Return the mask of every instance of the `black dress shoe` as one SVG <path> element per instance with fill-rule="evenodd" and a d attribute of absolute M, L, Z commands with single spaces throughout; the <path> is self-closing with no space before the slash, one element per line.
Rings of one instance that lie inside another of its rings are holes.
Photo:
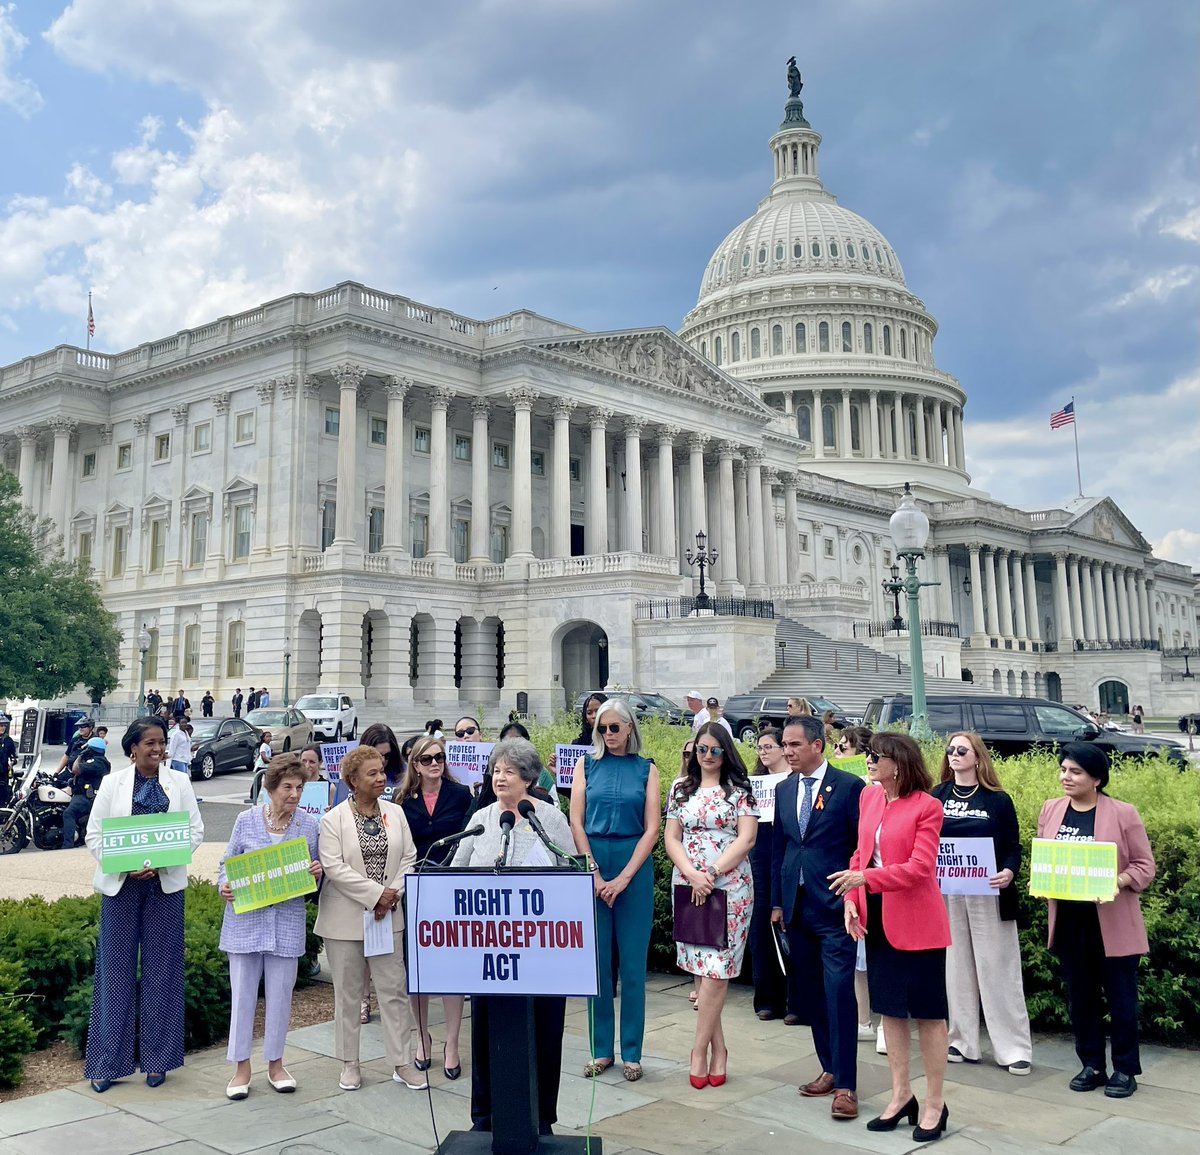
<path fill-rule="evenodd" d="M 944 1105 L 937 1125 L 931 1129 L 926 1129 L 919 1126 L 915 1126 L 912 1137 L 915 1142 L 928 1142 L 938 1140 L 945 1131 L 948 1121 L 948 1106 Z"/>
<path fill-rule="evenodd" d="M 907 1118 L 909 1124 L 915 1126 L 919 1121 L 919 1106 L 917 1098 L 914 1096 L 892 1116 L 879 1116 L 867 1122 L 866 1126 L 867 1130 L 875 1132 L 894 1131 L 901 1119 Z"/>
<path fill-rule="evenodd" d="M 90 1081 L 90 1086 L 93 1091 L 98 1094 L 105 1093 L 113 1084 L 114 1080 L 102 1079 L 95 1079 Z"/>
<path fill-rule="evenodd" d="M 1080 1071 L 1070 1082 L 1069 1086 L 1072 1091 L 1081 1092 L 1087 1092 L 1106 1085 L 1108 1078 L 1107 1074 L 1090 1066 L 1084 1066 Z"/>
<path fill-rule="evenodd" d="M 1108 1080 L 1104 1092 L 1107 1097 L 1118 1098 L 1125 1098 L 1131 1096 L 1137 1089 L 1136 1079 L 1132 1076 L 1115 1070 Z"/>
<path fill-rule="evenodd" d="M 757 1018 L 761 1021 L 771 1021 L 778 1017 L 774 1011 L 767 1009 L 763 1009 L 756 1012 Z"/>
<path fill-rule="evenodd" d="M 789 1013 L 785 1015 L 783 1021 L 785 1026 L 797 1026 L 801 1025 L 801 1020 L 799 1015 Z"/>
<path fill-rule="evenodd" d="M 151 1088 L 156 1088 L 162 1086 L 166 1080 L 166 1073 L 147 1074 L 145 1081 L 147 1086 Z"/>

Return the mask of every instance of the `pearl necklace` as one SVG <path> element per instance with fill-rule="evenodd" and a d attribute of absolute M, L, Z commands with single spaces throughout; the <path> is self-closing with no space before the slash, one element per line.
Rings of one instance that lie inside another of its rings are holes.
<path fill-rule="evenodd" d="M 281 826 L 279 825 L 280 819 L 274 815 L 272 808 L 268 805 L 264 812 L 264 821 L 269 832 L 274 833 L 284 833 L 291 826 L 291 818 L 286 819 Z"/>

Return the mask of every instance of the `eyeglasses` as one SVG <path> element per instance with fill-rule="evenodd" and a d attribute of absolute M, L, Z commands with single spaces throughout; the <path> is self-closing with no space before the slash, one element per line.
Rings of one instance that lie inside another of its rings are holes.
<path fill-rule="evenodd" d="M 870 762 L 876 762 L 885 756 L 870 750 L 865 753 L 866 760 Z"/>
<path fill-rule="evenodd" d="M 457 730 L 455 730 L 455 736 L 460 739 L 478 733 L 478 728 L 473 726 Z"/>
<path fill-rule="evenodd" d="M 759 754 L 782 748 L 777 745 L 772 743 L 764 745 L 760 745 L 756 748 Z"/>
<path fill-rule="evenodd" d="M 690 759 L 693 753 L 693 748 L 685 747 L 682 752 L 682 758 L 686 760 L 686 759 Z"/>
<path fill-rule="evenodd" d="M 967 746 L 949 746 L 946 750 L 947 756 L 955 756 L 964 757 L 971 752 L 971 748 Z"/>
<path fill-rule="evenodd" d="M 446 760 L 445 753 L 437 753 L 435 754 L 425 754 L 421 755 L 416 758 L 417 763 L 424 766 L 428 766 L 436 764 L 444 764 Z"/>
<path fill-rule="evenodd" d="M 847 751 L 851 749 L 850 744 L 840 741 L 834 747 L 835 751 Z"/>
<path fill-rule="evenodd" d="M 608 734 L 618 734 L 622 728 L 623 723 L 617 723 L 605 724 L 601 723 L 596 728 L 600 734 L 610 733 Z"/>
<path fill-rule="evenodd" d="M 696 745 L 695 750 L 696 754 L 700 756 L 706 756 L 719 757 L 723 756 L 724 752 L 723 748 L 718 745 L 709 746 L 701 745 Z"/>

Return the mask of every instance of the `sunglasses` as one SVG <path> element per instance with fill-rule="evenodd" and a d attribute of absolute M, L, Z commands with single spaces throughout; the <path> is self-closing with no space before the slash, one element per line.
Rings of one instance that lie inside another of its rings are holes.
<path fill-rule="evenodd" d="M 840 740 L 834 747 L 836 751 L 847 751 L 851 748 L 849 744 Z"/>
<path fill-rule="evenodd" d="M 947 756 L 957 756 L 964 757 L 971 752 L 971 748 L 967 746 L 948 746 L 946 750 Z"/>
<path fill-rule="evenodd" d="M 865 753 L 865 759 L 870 762 L 876 762 L 886 756 L 870 750 Z"/>
<path fill-rule="evenodd" d="M 693 747 L 685 747 L 682 752 L 682 758 L 686 760 L 686 759 L 690 759 L 693 753 Z"/>
<path fill-rule="evenodd" d="M 435 754 L 424 754 L 416 758 L 417 763 L 424 766 L 428 766 L 436 764 L 444 764 L 446 760 L 445 753 L 437 753 Z"/>
<path fill-rule="evenodd" d="M 455 731 L 455 736 L 460 739 L 478 733 L 478 729 L 474 726 L 456 730 Z"/>
<path fill-rule="evenodd" d="M 623 723 L 617 723 L 605 724 L 601 723 L 596 728 L 598 733 L 603 734 L 618 734 L 622 728 Z"/>
<path fill-rule="evenodd" d="M 708 746 L 698 744 L 695 748 L 695 753 L 699 756 L 703 756 L 722 757 L 724 752 L 722 747 L 718 745 Z"/>

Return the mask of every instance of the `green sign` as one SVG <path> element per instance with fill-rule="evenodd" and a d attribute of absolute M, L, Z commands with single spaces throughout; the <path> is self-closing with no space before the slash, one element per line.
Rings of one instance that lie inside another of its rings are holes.
<path fill-rule="evenodd" d="M 1037 897 L 1082 901 L 1112 901 L 1117 893 L 1118 858 L 1116 844 L 1108 842 L 1077 842 L 1035 838 L 1032 843 L 1030 893 Z"/>
<path fill-rule="evenodd" d="M 167 812 L 135 816 L 103 819 L 101 825 L 101 869 L 108 874 L 139 872 L 145 869 L 191 864 L 192 856 L 191 820 L 189 812 Z"/>
<path fill-rule="evenodd" d="M 841 759 L 833 758 L 827 759 L 830 765 L 845 772 L 864 778 L 868 773 L 868 769 L 865 755 L 852 755 Z"/>
<path fill-rule="evenodd" d="M 264 908 L 317 890 L 317 882 L 310 872 L 311 859 L 308 841 L 303 838 L 297 838 L 228 858 L 224 864 L 226 876 L 233 893 L 234 913 L 243 913 Z"/>

